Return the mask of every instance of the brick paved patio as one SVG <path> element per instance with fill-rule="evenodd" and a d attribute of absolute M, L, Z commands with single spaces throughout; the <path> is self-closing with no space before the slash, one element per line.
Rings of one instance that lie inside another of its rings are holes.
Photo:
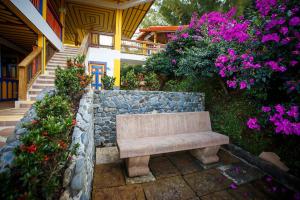
<path fill-rule="evenodd" d="M 150 200 L 193 200 L 246 199 L 288 199 L 293 197 L 288 190 L 269 178 L 258 176 L 259 172 L 253 173 L 244 168 L 234 167 L 234 166 L 247 166 L 254 171 L 253 167 L 243 164 L 241 165 L 241 161 L 224 151 L 220 151 L 219 154 L 221 160 L 217 165 L 207 166 L 203 166 L 200 162 L 196 160 L 187 152 L 180 152 L 151 157 L 149 165 L 152 172 L 156 179 L 156 181 L 138 184 L 126 184 L 126 175 L 125 168 L 122 162 L 118 162 L 98 165 L 95 168 L 94 176 L 93 197 L 94 200 L 141 200 L 145 199 Z M 219 166 L 233 166 L 232 169 L 235 173 L 234 178 L 249 181 L 240 185 L 233 185 L 233 181 L 222 174 Z"/>

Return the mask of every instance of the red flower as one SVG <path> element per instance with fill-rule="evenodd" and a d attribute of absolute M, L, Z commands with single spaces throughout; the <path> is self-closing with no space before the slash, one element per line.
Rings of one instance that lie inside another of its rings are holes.
<path fill-rule="evenodd" d="M 30 145 L 32 146 L 27 147 L 27 151 L 28 153 L 32 153 L 36 152 L 37 148 L 35 144 Z"/>
<path fill-rule="evenodd" d="M 50 159 L 46 154 L 44 157 L 44 161 L 48 161 Z"/>
<path fill-rule="evenodd" d="M 72 121 L 72 125 L 75 126 L 77 122 L 76 119 L 73 119 Z"/>
<path fill-rule="evenodd" d="M 34 125 L 38 123 L 38 121 L 36 120 L 32 120 L 32 124 Z"/>

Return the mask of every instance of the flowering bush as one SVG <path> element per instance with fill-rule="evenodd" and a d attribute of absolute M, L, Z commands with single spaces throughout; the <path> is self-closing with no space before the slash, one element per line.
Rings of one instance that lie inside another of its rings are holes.
<path fill-rule="evenodd" d="M 61 178 L 64 168 L 69 160 L 76 150 L 76 146 L 69 148 L 69 142 L 71 130 L 75 123 L 70 103 L 61 96 L 55 96 L 51 97 L 47 96 L 42 100 L 34 104 L 36 110 L 37 118 L 30 123 L 23 125 L 28 129 L 28 133 L 20 139 L 21 145 L 15 149 L 15 160 L 10 172 L 10 177 L 5 180 L 6 184 L 1 187 L 5 187 L 5 197 L 8 199 L 51 199 L 58 198 L 59 192 L 59 187 L 61 184 Z"/>
<path fill-rule="evenodd" d="M 21 145 L 14 150 L 15 158 L 12 167 L 4 173 L 0 174 L 0 180 L 2 184 L 0 193 L 3 199 L 59 199 L 62 187 L 62 181 L 63 174 L 68 162 L 76 153 L 77 145 L 71 146 L 71 135 L 73 128 L 76 124 L 75 115 L 78 102 L 86 87 L 91 82 L 91 76 L 86 75 L 83 63 L 84 57 L 80 56 L 72 61 L 68 59 L 68 69 L 62 69 L 60 68 L 56 70 L 56 77 L 55 84 L 59 93 L 54 96 L 45 96 L 43 100 L 37 102 L 33 105 L 36 112 L 36 118 L 28 124 L 23 125 L 27 129 L 27 133 L 20 138 Z"/>
<path fill-rule="evenodd" d="M 84 56 L 78 56 L 72 60 L 68 60 L 67 65 L 67 69 L 63 69 L 59 67 L 58 68 L 55 73 L 56 78 L 55 81 L 55 85 L 58 91 L 58 94 L 64 96 L 68 98 L 74 102 L 77 102 L 84 92 L 84 89 L 91 83 L 92 77 L 92 76 L 85 74 L 85 67 L 83 63 L 84 59 Z"/>

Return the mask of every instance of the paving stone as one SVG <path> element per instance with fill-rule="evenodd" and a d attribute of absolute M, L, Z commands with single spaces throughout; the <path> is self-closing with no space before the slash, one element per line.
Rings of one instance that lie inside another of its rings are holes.
<path fill-rule="evenodd" d="M 7 143 L 4 142 L 0 142 L 0 147 L 2 147 Z"/>
<path fill-rule="evenodd" d="M 14 130 L 14 128 L 6 128 L 0 131 L 0 136 L 7 137 L 13 134 Z"/>
<path fill-rule="evenodd" d="M 227 191 L 236 199 L 241 200 L 247 199 L 248 200 L 258 200 L 256 199 L 263 200 L 270 199 L 269 197 L 258 190 L 257 190 L 250 184 L 247 184 L 239 186 L 238 185 L 237 189 L 231 189 Z"/>
<path fill-rule="evenodd" d="M 192 190 L 186 183 L 182 178 L 181 176 L 177 176 L 173 177 L 170 177 L 162 179 L 160 179 L 154 182 L 148 183 L 143 184 L 144 191 L 146 196 L 147 200 L 182 200 L 195 199 L 196 197 L 195 193 Z"/>
<path fill-rule="evenodd" d="M 223 191 L 216 192 L 208 195 L 206 195 L 201 197 L 201 200 L 230 200 L 234 199 L 233 196 L 229 195 L 231 194 L 229 193 L 225 190 Z"/>
<path fill-rule="evenodd" d="M 218 153 L 219 159 L 220 157 L 220 163 L 221 161 L 224 165 L 228 165 L 229 164 L 241 162 L 239 159 L 227 152 L 223 150 L 220 150 Z"/>
<path fill-rule="evenodd" d="M 244 163 L 233 163 L 235 164 L 226 165 L 219 167 L 218 168 L 224 176 L 225 176 L 230 179 L 236 184 L 238 185 L 250 182 L 254 180 L 260 179 L 263 175 L 262 172 L 255 168 L 251 166 Z"/>
<path fill-rule="evenodd" d="M 156 181 L 155 177 L 153 176 L 152 172 L 149 172 L 149 174 L 144 176 L 132 177 L 128 177 L 125 173 L 125 178 L 126 184 L 136 184 L 145 183 L 149 182 Z"/>
<path fill-rule="evenodd" d="M 119 152 L 117 147 L 106 147 L 104 148 L 97 148 L 96 151 L 96 164 L 101 164 L 116 163 L 121 162 L 121 160 L 119 156 Z"/>
<path fill-rule="evenodd" d="M 218 170 L 214 169 L 208 169 L 210 170 L 206 170 L 199 172 L 190 174 L 183 176 L 186 181 L 190 186 L 197 194 L 199 196 L 207 195 L 207 194 L 223 190 L 229 187 L 231 181 L 222 175 Z"/>
<path fill-rule="evenodd" d="M 99 189 L 107 187 L 113 187 L 125 185 L 125 181 L 123 173 L 121 164 L 115 163 L 113 164 L 109 164 L 97 165 L 95 166 L 94 177 L 94 189 Z"/>
<path fill-rule="evenodd" d="M 160 178 L 173 176 L 180 175 L 179 171 L 176 168 L 169 160 L 167 157 L 157 157 L 152 159 L 151 158 L 149 165 L 151 170 L 155 177 L 159 179 Z"/>
<path fill-rule="evenodd" d="M 252 186 L 265 195 L 270 197 L 270 199 L 278 200 L 287 199 L 296 199 L 293 197 L 295 194 L 295 192 L 289 190 L 283 186 L 282 186 L 273 180 L 269 182 L 263 179 L 262 179 L 251 182 Z"/>
<path fill-rule="evenodd" d="M 203 169 L 198 165 L 197 165 L 194 158 L 187 152 L 178 152 L 180 153 L 172 154 L 168 154 L 167 156 L 179 171 L 184 175 L 189 173 L 198 172 L 196 171 L 200 171 Z"/>
<path fill-rule="evenodd" d="M 127 186 L 115 187 L 111 188 L 107 188 L 99 190 L 95 190 L 93 193 L 93 200 L 144 200 L 145 198 L 143 190 L 141 186 L 139 185 L 129 185 Z"/>

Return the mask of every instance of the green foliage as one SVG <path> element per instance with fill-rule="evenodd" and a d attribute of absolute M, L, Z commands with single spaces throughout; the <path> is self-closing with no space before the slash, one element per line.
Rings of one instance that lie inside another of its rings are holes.
<path fill-rule="evenodd" d="M 20 140 L 22 144 L 14 150 L 15 158 L 12 168 L 4 174 L 1 174 L 0 178 L 7 178 L 5 181 L 6 184 L 2 186 L 1 193 L 5 198 L 3 199 L 55 199 L 59 198 L 62 181 L 62 173 L 67 164 L 70 157 L 75 154 L 77 146 L 69 147 L 70 135 L 74 123 L 71 105 L 68 100 L 65 99 L 61 96 L 46 96 L 43 100 L 35 103 L 34 106 L 36 108 L 37 118 L 31 122 L 24 125 L 28 130 L 27 134 L 22 136 Z"/>
<path fill-rule="evenodd" d="M 73 63 L 70 59 L 68 62 L 68 66 L 67 69 L 63 69 L 59 67 L 57 68 L 55 74 L 56 78 L 55 81 L 55 85 L 58 91 L 58 94 L 66 97 L 74 101 L 78 101 L 84 92 L 84 89 L 91 83 L 92 77 L 88 75 L 85 74 L 85 66 L 83 65 L 84 57 L 85 56 L 79 56 L 75 58 L 74 57 Z"/>
<path fill-rule="evenodd" d="M 152 72 L 148 73 L 147 72 L 144 76 L 144 80 L 146 84 L 146 89 L 148 90 L 155 91 L 159 90 L 160 86 L 160 84 L 158 80 L 158 78 L 156 74 Z"/>
<path fill-rule="evenodd" d="M 134 69 L 132 69 L 126 73 L 125 76 L 121 77 L 122 85 L 122 89 L 130 90 L 137 89 L 139 85 L 139 81 L 136 74 L 135 73 Z"/>
<path fill-rule="evenodd" d="M 106 76 L 106 75 L 102 77 L 101 80 L 101 81 L 103 85 L 103 89 L 108 90 L 113 90 L 116 78 L 114 77 Z"/>
<path fill-rule="evenodd" d="M 145 65 L 147 73 L 148 72 L 154 72 L 157 74 L 162 74 L 168 76 L 174 76 L 174 73 L 172 64 L 170 58 L 166 53 L 167 52 L 159 52 L 161 53 L 154 54 L 150 57 L 147 60 Z"/>

